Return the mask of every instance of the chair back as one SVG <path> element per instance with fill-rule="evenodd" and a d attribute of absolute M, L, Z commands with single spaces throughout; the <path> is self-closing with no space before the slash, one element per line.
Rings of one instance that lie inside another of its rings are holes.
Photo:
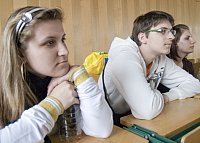
<path fill-rule="evenodd" d="M 181 142 L 182 143 L 199 143 L 200 141 L 200 126 L 196 128 L 188 133 L 182 137 Z"/>

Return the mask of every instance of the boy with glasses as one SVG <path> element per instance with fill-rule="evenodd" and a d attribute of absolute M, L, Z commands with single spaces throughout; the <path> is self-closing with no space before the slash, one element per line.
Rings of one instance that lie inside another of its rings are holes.
<path fill-rule="evenodd" d="M 135 118 L 150 120 L 160 114 L 164 106 L 164 103 L 170 101 L 194 96 L 196 94 L 200 93 L 200 82 L 175 64 L 172 60 L 166 57 L 170 50 L 172 42 L 176 33 L 172 28 L 174 21 L 173 17 L 168 13 L 160 11 L 152 11 L 140 16 L 135 19 L 133 28 L 132 35 L 126 39 L 115 38 L 112 43 L 108 55 L 108 59 L 109 59 L 104 71 L 104 76 L 100 78 L 99 83 L 100 87 L 105 90 L 108 101 L 114 112 L 114 118 L 115 124 L 119 125 L 119 117 L 125 115 L 130 110 Z M 156 89 L 160 82 L 171 89 L 169 92 L 162 94 Z M 105 81 L 102 83 L 102 78 Z"/>

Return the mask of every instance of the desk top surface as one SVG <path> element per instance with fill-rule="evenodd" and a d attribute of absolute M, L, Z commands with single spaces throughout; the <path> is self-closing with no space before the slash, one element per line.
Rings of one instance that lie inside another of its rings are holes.
<path fill-rule="evenodd" d="M 105 139 L 97 138 L 84 135 L 82 135 L 80 139 L 78 141 L 72 142 L 75 143 L 148 143 L 148 140 L 147 140 L 136 135 L 123 129 L 116 126 L 114 126 L 113 131 L 110 137 Z M 54 135 L 50 137 L 52 142 L 53 143 L 68 143 L 67 141 L 65 142 L 61 142 L 58 135 Z"/>
<path fill-rule="evenodd" d="M 131 115 L 126 116 L 121 118 L 120 122 L 124 125 L 129 126 L 136 124 L 153 131 L 161 135 L 168 137 L 170 137 L 187 128 L 191 126 L 191 125 L 200 121 L 200 99 L 190 98 L 182 100 L 176 100 L 165 104 L 165 106 L 163 110 L 160 115 L 155 118 L 151 120 L 140 120 L 135 118 Z"/>

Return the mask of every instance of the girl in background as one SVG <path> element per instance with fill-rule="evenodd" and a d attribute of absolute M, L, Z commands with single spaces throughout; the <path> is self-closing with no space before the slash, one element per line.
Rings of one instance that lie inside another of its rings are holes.
<path fill-rule="evenodd" d="M 196 42 L 192 36 L 191 32 L 190 31 L 188 26 L 183 24 L 179 24 L 173 27 L 173 29 L 177 31 L 176 32 L 175 38 L 172 44 L 172 46 L 170 50 L 170 54 L 167 56 L 172 59 L 173 59 L 176 64 L 177 65 L 194 76 L 194 71 L 192 63 L 186 58 L 188 54 L 193 53 L 194 49 L 194 45 Z"/>
<path fill-rule="evenodd" d="M 188 54 L 193 53 L 194 49 L 194 45 L 196 42 L 193 38 L 188 26 L 183 24 L 177 24 L 179 25 L 175 25 L 173 28 L 176 32 L 175 38 L 172 43 L 171 50 L 170 48 L 170 52 L 167 56 L 173 60 L 177 66 L 181 67 L 183 69 L 192 75 L 195 76 L 194 74 L 194 70 L 192 62 L 191 62 L 186 58 Z M 169 88 L 161 84 L 158 86 L 158 90 L 162 92 L 160 93 L 164 93 L 169 91 Z"/>

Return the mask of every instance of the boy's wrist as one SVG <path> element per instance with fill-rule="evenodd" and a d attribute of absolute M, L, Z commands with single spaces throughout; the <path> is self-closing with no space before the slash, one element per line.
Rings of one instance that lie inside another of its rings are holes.
<path fill-rule="evenodd" d="M 169 97 L 166 95 L 164 95 L 164 101 L 165 103 L 169 102 Z"/>

